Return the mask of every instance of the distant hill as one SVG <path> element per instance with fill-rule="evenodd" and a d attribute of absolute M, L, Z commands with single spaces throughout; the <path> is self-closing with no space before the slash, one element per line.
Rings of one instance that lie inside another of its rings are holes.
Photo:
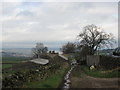
<path fill-rule="evenodd" d="M 114 50 L 115 49 L 104 49 L 102 50 L 101 50 L 98 52 L 106 55 L 112 55 Z"/>
<path fill-rule="evenodd" d="M 8 57 L 9 56 L 22 57 L 30 57 L 31 55 L 31 49 L 29 48 L 3 48 L 1 54 L 2 52 L 2 56 Z"/>
<path fill-rule="evenodd" d="M 12 56 L 19 57 L 30 57 L 32 53 L 32 52 L 31 48 L 3 48 L 0 52 L 0 58 L 1 56 L 8 57 Z M 49 51 L 54 51 L 52 50 L 59 52 L 59 48 L 48 48 Z"/>

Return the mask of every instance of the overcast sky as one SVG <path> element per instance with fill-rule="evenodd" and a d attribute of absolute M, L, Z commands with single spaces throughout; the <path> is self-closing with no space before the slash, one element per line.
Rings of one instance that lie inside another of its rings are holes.
<path fill-rule="evenodd" d="M 38 42 L 42 42 L 49 47 L 54 48 L 52 47 L 59 48 L 65 43 L 69 41 L 76 41 L 76 37 L 81 31 L 82 33 L 82 29 L 84 26 L 94 24 L 98 26 L 108 33 L 113 33 L 116 39 L 117 39 L 118 35 L 118 3 L 116 2 L 106 2 L 108 3 L 103 2 L 99 3 L 89 2 L 81 3 L 83 2 L 72 3 L 74 2 L 58 2 L 55 3 L 51 2 L 8 2 L 10 3 L 6 2 L 2 3 L 2 30 L 2 38 L 0 41 L 3 42 L 3 49 L 4 47 L 13 48 L 23 48 L 30 48 L 34 47 L 35 43 Z"/>

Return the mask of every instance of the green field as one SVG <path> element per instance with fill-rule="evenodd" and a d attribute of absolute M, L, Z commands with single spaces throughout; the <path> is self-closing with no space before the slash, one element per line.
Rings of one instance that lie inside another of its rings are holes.
<path fill-rule="evenodd" d="M 2 64 L 2 69 L 8 68 L 12 67 L 12 64 Z"/>
<path fill-rule="evenodd" d="M 2 57 L 2 63 L 19 63 L 20 62 L 29 60 L 29 58 L 25 57 Z"/>
<path fill-rule="evenodd" d="M 5 63 L 3 64 L 2 65 L 2 69 L 8 68 L 12 67 L 13 64 L 21 63 L 29 60 L 29 58 L 23 57 L 2 57 L 2 63 Z"/>
<path fill-rule="evenodd" d="M 2 60 L 1 61 L 3 62 L 0 64 L 0 69 L 4 69 L 2 70 L 3 74 L 2 74 L 3 76 L 7 76 L 10 75 L 16 72 L 16 71 L 14 71 L 8 68 L 11 68 L 12 66 L 29 60 L 29 58 L 26 58 L 26 57 L 2 57 Z M 3 63 L 3 64 L 2 64 Z M 9 69 L 9 70 L 8 70 Z"/>

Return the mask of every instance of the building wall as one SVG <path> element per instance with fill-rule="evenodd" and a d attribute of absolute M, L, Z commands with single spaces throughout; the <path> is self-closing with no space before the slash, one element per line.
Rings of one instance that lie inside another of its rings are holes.
<path fill-rule="evenodd" d="M 90 66 L 92 65 L 97 66 L 98 65 L 100 60 L 100 56 L 96 55 L 88 55 L 87 58 L 87 65 Z"/>

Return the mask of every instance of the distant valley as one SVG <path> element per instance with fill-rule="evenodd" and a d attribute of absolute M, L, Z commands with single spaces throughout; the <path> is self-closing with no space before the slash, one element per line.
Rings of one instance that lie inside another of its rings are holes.
<path fill-rule="evenodd" d="M 32 53 L 32 52 L 31 48 L 2 48 L 4 49 L 0 50 L 0 57 L 3 57 L 1 56 L 6 57 L 31 57 Z M 60 50 L 57 48 L 50 48 L 48 49 L 52 51 L 53 50 L 58 52 Z"/>

